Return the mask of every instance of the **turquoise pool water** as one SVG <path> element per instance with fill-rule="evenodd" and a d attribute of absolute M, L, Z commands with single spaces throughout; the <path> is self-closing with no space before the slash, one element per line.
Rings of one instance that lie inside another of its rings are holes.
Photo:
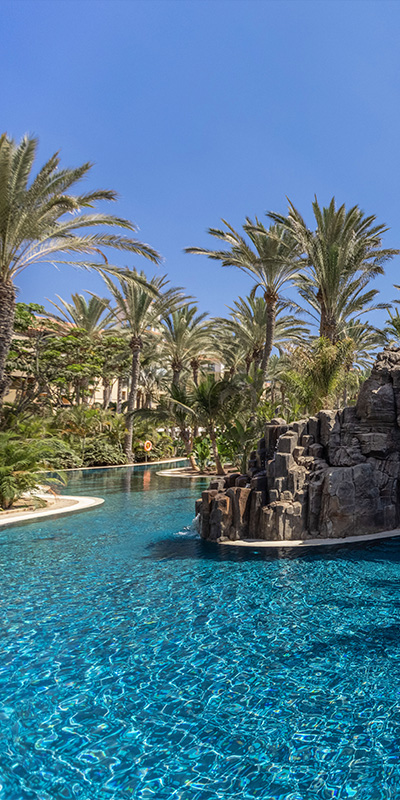
<path fill-rule="evenodd" d="M 2 637 L 0 647 L 0 800 L 127 800 L 131 798 L 170 800 L 327 800 L 332 798 L 370 800 L 400 799 L 400 541 L 315 551 L 275 553 L 219 547 L 203 543 L 188 529 L 198 489 L 182 481 L 157 477 L 154 468 L 133 472 L 129 469 L 82 472 L 72 477 L 67 492 L 105 496 L 105 506 L 69 518 L 0 531 Z"/>

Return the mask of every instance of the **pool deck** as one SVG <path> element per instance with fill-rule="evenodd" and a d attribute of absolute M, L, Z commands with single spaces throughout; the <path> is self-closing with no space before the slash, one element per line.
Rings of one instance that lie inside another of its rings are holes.
<path fill-rule="evenodd" d="M 4 515 L 0 514 L 0 529 L 3 528 L 17 526 L 26 522 L 38 522 L 44 519 L 59 517 L 91 509 L 104 503 L 103 498 L 84 496 L 74 496 L 62 495 L 52 506 L 31 511 L 23 512 L 19 511 L 13 512 L 5 512 Z"/>
<path fill-rule="evenodd" d="M 377 541 L 382 539 L 396 537 L 400 536 L 400 528 L 387 531 L 380 532 L 373 534 L 336 538 L 322 538 L 303 540 L 288 540 L 270 541 L 254 539 L 239 540 L 235 541 L 229 540 L 217 540 L 217 543 L 221 545 L 257 548 L 283 548 L 308 547 L 331 546 L 352 544 L 356 543 Z"/>

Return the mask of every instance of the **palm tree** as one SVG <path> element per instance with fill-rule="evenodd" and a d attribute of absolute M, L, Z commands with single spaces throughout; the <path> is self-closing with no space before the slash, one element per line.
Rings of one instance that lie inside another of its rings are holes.
<path fill-rule="evenodd" d="M 94 294 L 90 298 L 88 302 L 82 294 L 72 294 L 70 303 L 57 295 L 60 304 L 49 301 L 59 311 L 58 315 L 48 311 L 46 314 L 57 331 L 63 334 L 67 334 L 73 331 L 85 331 L 95 345 L 99 346 L 105 333 L 112 332 L 109 326 L 115 321 L 113 312 L 109 307 L 110 301 L 106 298 L 101 298 Z M 111 396 L 112 384 L 106 367 L 102 377 L 103 387 L 103 408 L 107 410 Z M 80 389 L 84 390 L 82 399 L 85 404 L 89 399 L 84 391 L 88 389 L 87 380 L 84 379 L 78 393 L 80 397 Z M 108 348 L 102 351 L 108 355 Z M 114 340 L 111 344 L 111 350 L 115 344 Z M 109 362 L 108 357 L 104 360 Z"/>
<path fill-rule="evenodd" d="M 110 308 L 110 301 L 106 298 L 101 298 L 94 294 L 90 298 L 88 302 L 83 295 L 75 293 L 71 297 L 71 304 L 58 296 L 59 304 L 49 301 L 59 313 L 58 315 L 51 312 L 45 313 L 55 325 L 56 329 L 63 334 L 68 333 L 75 329 L 79 331 L 85 331 L 95 342 L 100 343 L 102 336 L 108 332 L 112 334 L 111 323 L 115 323 L 115 317 L 113 312 Z M 103 408 L 107 410 L 110 400 L 112 388 L 112 383 L 106 369 L 102 376 L 103 386 Z M 83 396 L 83 401 L 87 402 L 87 397 Z M 115 342 L 110 340 L 111 348 Z M 86 384 L 82 388 L 87 389 Z"/>
<path fill-rule="evenodd" d="M 156 364 L 149 364 L 147 365 L 143 365 L 140 371 L 139 384 L 143 399 L 143 407 L 150 410 L 152 407 L 153 401 L 157 401 L 163 391 L 167 389 L 166 378 L 167 371 Z"/>
<path fill-rule="evenodd" d="M 223 266 L 235 266 L 255 279 L 254 289 L 261 287 L 266 307 L 266 319 L 265 336 L 261 366 L 266 381 L 267 377 L 267 366 L 274 342 L 277 308 L 282 299 L 283 286 L 298 279 L 298 268 L 294 259 L 298 247 L 283 226 L 273 225 L 267 230 L 258 219 L 254 222 L 247 217 L 243 229 L 250 242 L 223 219 L 226 230 L 209 228 L 208 233 L 228 245 L 228 249 L 218 250 L 211 250 L 193 247 L 187 248 L 186 252 L 206 255 L 210 258 L 221 262 Z"/>
<path fill-rule="evenodd" d="M 376 350 L 384 345 L 386 341 L 386 331 L 379 331 L 367 323 L 362 323 L 358 320 L 351 319 L 348 323 L 341 326 L 339 332 L 339 340 L 347 342 L 348 347 L 346 353 L 346 357 L 343 367 L 343 375 L 341 380 L 342 388 L 342 397 L 343 405 L 347 405 L 349 389 L 354 395 L 359 388 L 362 381 L 366 376 L 366 371 L 370 370 L 373 361 L 376 355 Z"/>
<path fill-rule="evenodd" d="M 163 319 L 161 323 L 163 338 L 163 350 L 166 358 L 172 370 L 173 377 L 172 382 L 174 386 L 179 386 L 180 378 L 183 369 L 191 367 L 195 385 L 198 385 L 198 376 L 202 358 L 212 355 L 215 350 L 211 336 L 210 322 L 206 319 L 207 313 L 198 314 L 198 310 L 196 305 L 187 304 L 175 310 Z"/>
<path fill-rule="evenodd" d="M 226 402 L 232 394 L 233 386 L 225 379 L 217 381 L 213 376 L 209 375 L 194 389 L 189 406 L 193 408 L 197 415 L 199 423 L 205 427 L 210 438 L 216 469 L 218 475 L 224 475 L 225 473 L 218 450 L 216 426 L 222 418 L 224 411 Z"/>
<path fill-rule="evenodd" d="M 88 302 L 83 295 L 76 293 L 71 296 L 72 303 L 66 301 L 57 294 L 60 305 L 53 302 L 49 301 L 58 311 L 58 315 L 51 312 L 46 312 L 46 316 L 56 323 L 58 329 L 63 332 L 67 332 L 73 328 L 83 329 L 90 335 L 97 335 L 104 331 L 115 318 L 113 313 L 109 307 L 110 301 L 106 298 L 101 298 L 96 295 L 92 295 Z"/>
<path fill-rule="evenodd" d="M 399 344 L 400 342 L 400 314 L 398 308 L 396 308 L 394 313 L 389 309 L 389 318 L 386 323 L 383 333 L 388 344 L 392 343 Z"/>
<path fill-rule="evenodd" d="M 5 365 L 12 338 L 16 290 L 14 281 L 23 270 L 39 262 L 46 262 L 63 264 L 70 263 L 64 256 L 83 256 L 85 260 L 72 262 L 77 266 L 115 273 L 120 272 L 119 268 L 108 262 L 103 250 L 114 249 L 131 252 L 144 256 L 157 264 L 159 256 L 152 248 L 129 236 L 108 232 L 103 228 L 110 227 L 135 231 L 133 223 L 120 217 L 96 211 L 87 212 L 95 207 L 99 200 L 115 201 L 117 196 L 114 191 L 102 189 L 74 195 L 68 193 L 90 170 L 92 164 L 86 163 L 79 167 L 59 169 L 60 158 L 56 152 L 33 178 L 32 172 L 38 144 L 37 139 L 26 136 L 18 144 L 4 133 L 0 138 L 0 404 L 8 384 L 5 372 Z M 100 232 L 92 231 L 100 226 Z"/>
<path fill-rule="evenodd" d="M 126 423 L 127 429 L 124 444 L 124 450 L 128 460 L 133 461 L 132 443 L 133 429 L 133 412 L 136 406 L 140 372 L 141 356 L 145 338 L 154 335 L 154 328 L 158 325 L 161 316 L 166 315 L 182 301 L 181 288 L 172 288 L 165 290 L 168 281 L 165 276 L 155 276 L 146 284 L 146 278 L 145 274 L 134 269 L 130 272 L 133 280 L 122 277 L 119 278 L 120 289 L 115 285 L 108 275 L 102 276 L 115 302 L 116 306 L 114 313 L 115 319 L 121 324 L 121 330 L 127 333 L 132 354 L 131 367 L 131 380 L 126 412 Z"/>
<path fill-rule="evenodd" d="M 377 290 L 363 291 L 371 279 L 383 272 L 383 265 L 400 251 L 393 249 L 382 249 L 382 236 L 388 229 L 383 225 L 377 225 L 375 216 L 365 216 L 357 205 L 347 211 L 344 204 L 337 209 L 334 197 L 328 207 L 321 209 L 316 198 L 312 205 L 316 223 L 316 230 L 312 232 L 290 200 L 288 217 L 270 212 L 268 217 L 281 226 L 298 246 L 298 266 L 303 268 L 296 281 L 301 296 L 312 309 L 311 314 L 319 323 L 319 334 L 334 344 L 339 338 L 340 324 L 376 308 L 387 308 L 387 304 L 370 305 L 377 294 Z"/>
<path fill-rule="evenodd" d="M 263 298 L 252 292 L 247 298 L 240 297 L 234 302 L 233 307 L 228 307 L 231 313 L 228 319 L 219 318 L 215 321 L 221 326 L 227 328 L 234 336 L 236 345 L 242 352 L 248 374 L 252 363 L 256 370 L 261 366 L 265 343 L 265 333 L 267 321 L 267 307 Z M 274 345 L 280 353 L 287 344 L 300 344 L 309 332 L 303 321 L 291 315 L 282 315 L 283 308 L 282 304 L 278 304 L 275 323 Z"/>

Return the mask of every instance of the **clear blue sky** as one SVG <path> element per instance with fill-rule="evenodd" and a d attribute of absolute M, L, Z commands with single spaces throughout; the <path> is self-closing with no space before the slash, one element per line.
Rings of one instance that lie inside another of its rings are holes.
<path fill-rule="evenodd" d="M 93 0 L 3 0 L 1 7 L 1 127 L 18 140 L 26 131 L 40 138 L 39 163 L 60 148 L 63 163 L 73 167 L 89 159 L 96 162 L 90 180 L 91 187 L 110 187 L 120 192 L 119 213 L 134 220 L 140 227 L 140 237 L 162 252 L 170 279 L 197 297 L 202 310 L 223 315 L 226 305 L 250 289 L 250 280 L 235 270 L 225 269 L 203 257 L 184 255 L 185 245 L 211 245 L 205 228 L 218 225 L 221 216 L 239 227 L 246 215 L 262 215 L 268 210 L 285 211 L 287 194 L 311 224 L 310 207 L 315 192 L 323 204 L 334 194 L 339 202 L 358 205 L 391 227 L 385 244 L 400 247 L 400 192 L 398 168 L 400 135 L 400 2 L 358 0 Z M 20 300 L 41 302 L 57 293 L 68 299 L 72 291 L 103 291 L 100 277 L 68 268 L 58 271 L 49 266 L 38 266 L 20 276 Z M 382 291 L 382 299 L 391 300 L 396 294 L 392 283 L 400 283 L 400 256 L 376 284 Z M 144 261 L 118 256 L 119 263 L 144 267 L 149 275 L 155 270 Z"/>

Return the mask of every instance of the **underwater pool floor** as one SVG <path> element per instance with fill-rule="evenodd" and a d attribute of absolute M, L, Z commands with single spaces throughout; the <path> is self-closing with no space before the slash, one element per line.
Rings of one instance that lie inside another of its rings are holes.
<path fill-rule="evenodd" d="M 156 476 L 156 468 L 137 470 L 129 468 L 73 474 L 66 493 L 105 497 L 105 505 L 81 514 L 0 531 L 1 598 L 0 691 L 0 800 L 127 800 L 131 798 L 170 800 L 332 800 L 386 800 L 400 797 L 400 545 L 399 539 L 319 550 L 271 551 L 206 544 L 188 529 L 200 487 Z"/>

